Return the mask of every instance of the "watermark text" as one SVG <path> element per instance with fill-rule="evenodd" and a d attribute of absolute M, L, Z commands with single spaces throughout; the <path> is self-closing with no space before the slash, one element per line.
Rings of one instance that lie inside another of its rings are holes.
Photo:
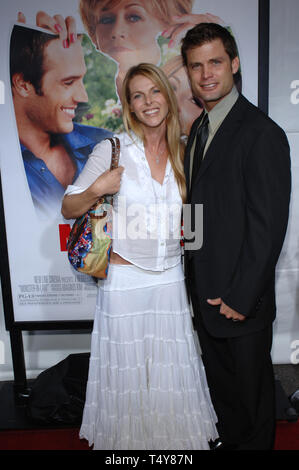
<path fill-rule="evenodd" d="M 193 205 L 185 204 L 182 209 L 181 204 L 168 204 L 164 203 L 154 204 L 127 203 L 126 197 L 117 197 L 117 203 L 113 206 L 117 213 L 117 217 L 113 219 L 112 206 L 109 204 L 101 206 L 95 230 L 95 233 L 98 239 L 105 237 L 106 233 L 104 229 L 107 219 L 100 217 L 105 212 L 109 214 L 108 218 L 111 222 L 112 235 L 112 239 L 117 240 L 180 240 L 182 237 L 182 229 L 181 222 L 183 218 L 183 229 L 185 250 L 198 250 L 202 247 L 203 241 L 203 204 L 197 204 Z"/>
<path fill-rule="evenodd" d="M 294 350 L 291 354 L 290 359 L 292 364 L 297 365 L 295 364 L 299 364 L 299 340 L 293 340 L 290 346 L 292 350 Z"/>
<path fill-rule="evenodd" d="M 295 105 L 299 104 L 299 80 L 293 80 L 291 83 L 290 88 L 295 90 L 291 93 L 290 99 L 290 102 Z"/>

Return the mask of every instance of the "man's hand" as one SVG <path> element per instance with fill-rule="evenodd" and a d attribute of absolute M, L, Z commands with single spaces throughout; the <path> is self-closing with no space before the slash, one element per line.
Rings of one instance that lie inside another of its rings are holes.
<path fill-rule="evenodd" d="M 215 306 L 220 305 L 220 314 L 224 315 L 227 319 L 231 319 L 235 321 L 244 321 L 247 317 L 243 315 L 234 310 L 228 306 L 223 302 L 221 298 L 216 298 L 218 299 L 207 299 L 207 301 L 210 305 L 214 305 Z"/>

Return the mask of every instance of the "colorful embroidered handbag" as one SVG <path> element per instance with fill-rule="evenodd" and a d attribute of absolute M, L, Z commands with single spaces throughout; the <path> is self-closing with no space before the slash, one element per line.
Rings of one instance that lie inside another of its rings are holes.
<path fill-rule="evenodd" d="M 112 245 L 112 214 L 113 196 L 102 196 L 84 215 L 76 219 L 71 230 L 67 243 L 68 257 L 71 264 L 77 271 L 99 278 L 105 279 L 107 277 Z M 118 167 L 120 148 L 119 138 L 108 138 L 112 144 L 111 170 Z"/>

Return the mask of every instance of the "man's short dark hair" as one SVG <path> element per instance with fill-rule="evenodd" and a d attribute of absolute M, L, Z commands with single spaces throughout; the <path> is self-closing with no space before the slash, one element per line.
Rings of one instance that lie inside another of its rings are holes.
<path fill-rule="evenodd" d="M 24 80 L 31 83 L 34 87 L 37 94 L 42 96 L 42 79 L 45 72 L 44 63 L 44 50 L 46 45 L 52 40 L 56 39 L 58 36 L 50 34 L 22 26 L 15 25 L 12 32 L 10 44 L 10 72 L 11 84 L 13 85 L 12 80 L 13 76 L 18 73 L 22 74 Z"/>
<path fill-rule="evenodd" d="M 230 32 L 225 28 L 215 23 L 200 23 L 188 31 L 182 41 L 182 45 L 181 50 L 183 61 L 185 66 L 187 66 L 187 51 L 212 41 L 219 38 L 222 42 L 225 49 L 231 60 L 238 56 L 238 50 L 236 42 L 234 38 Z"/>

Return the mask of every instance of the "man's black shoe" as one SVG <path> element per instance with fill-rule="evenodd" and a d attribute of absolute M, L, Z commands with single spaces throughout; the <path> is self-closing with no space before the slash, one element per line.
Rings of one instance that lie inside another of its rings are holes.
<path fill-rule="evenodd" d="M 217 440 L 209 442 L 210 450 L 218 450 L 216 451 L 225 450 L 227 451 L 232 450 L 236 450 L 237 448 L 237 446 L 232 444 L 227 444 L 223 442 L 219 439 L 217 439 Z"/>

